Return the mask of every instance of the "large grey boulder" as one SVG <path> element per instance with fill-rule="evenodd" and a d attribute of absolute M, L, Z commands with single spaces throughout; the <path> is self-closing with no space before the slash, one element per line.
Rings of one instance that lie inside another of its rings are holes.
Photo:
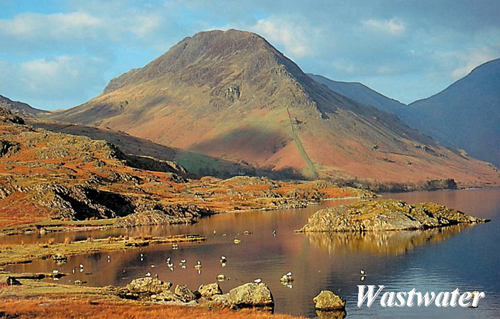
<path fill-rule="evenodd" d="M 232 289 L 227 293 L 222 295 L 213 295 L 213 301 L 221 306 L 233 308 L 262 307 L 274 307 L 274 300 L 270 289 L 263 283 L 248 283 Z"/>

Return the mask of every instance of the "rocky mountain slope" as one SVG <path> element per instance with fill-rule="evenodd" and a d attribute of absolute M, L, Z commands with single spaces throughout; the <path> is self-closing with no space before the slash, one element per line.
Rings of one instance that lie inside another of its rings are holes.
<path fill-rule="evenodd" d="M 475 157 L 492 163 L 500 168 L 500 58 L 486 63 L 476 68 L 468 75 L 434 96 L 410 104 L 400 115 L 408 123 L 425 133 L 435 137 L 444 144 L 462 148 Z"/>
<path fill-rule="evenodd" d="M 388 183 L 393 182 L 422 183 L 432 179 L 454 178 L 461 186 L 498 185 L 499 174 L 489 165 L 441 147 L 438 143 L 408 127 L 395 116 L 358 103 L 330 90 L 303 73 L 301 69 L 260 36 L 247 32 L 231 30 L 203 32 L 187 38 L 141 69 L 134 69 L 111 81 L 101 95 L 83 105 L 50 115 L 53 120 L 97 125 L 123 131 L 171 147 L 194 151 L 234 162 L 243 162 L 256 167 L 296 172 L 310 178 L 324 177 L 342 179 L 358 179 Z"/>
<path fill-rule="evenodd" d="M 177 223 L 191 223 L 203 215 L 220 212 L 253 209 L 268 209 L 301 207 L 324 198 L 368 196 L 369 192 L 348 188 L 339 188 L 330 183 L 321 181 L 305 183 L 293 182 L 278 182 L 264 178 L 236 177 L 225 180 L 210 177 L 191 179 L 186 171 L 174 162 L 160 160 L 150 157 L 147 161 L 126 155 L 115 146 L 106 141 L 37 129 L 25 124 L 23 119 L 0 107 L 0 227 L 54 220 L 70 221 L 119 218 L 116 225 L 126 226 Z"/>
<path fill-rule="evenodd" d="M 9 110 L 14 113 L 20 115 L 24 117 L 34 117 L 49 113 L 46 111 L 34 108 L 27 104 L 22 102 L 14 101 L 13 101 L 8 98 L 4 96 L 0 95 L 0 108 L 1 108 Z"/>

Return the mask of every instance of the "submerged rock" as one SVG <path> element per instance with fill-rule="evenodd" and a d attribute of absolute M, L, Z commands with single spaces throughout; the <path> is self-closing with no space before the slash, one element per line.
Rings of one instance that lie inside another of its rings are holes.
<path fill-rule="evenodd" d="M 373 200 L 371 201 L 363 201 L 345 206 L 332 207 L 320 210 L 314 214 L 308 219 L 308 223 L 296 232 L 353 232 L 376 231 L 413 230 L 448 226 L 463 223 L 480 223 L 488 221 L 470 216 L 454 209 L 451 209 L 441 205 L 432 203 L 421 203 L 414 206 L 399 200 Z"/>
<path fill-rule="evenodd" d="M 264 307 L 274 307 L 274 300 L 270 289 L 263 283 L 248 283 L 232 289 L 227 294 L 213 296 L 213 300 L 220 305 L 232 308 Z"/>
<path fill-rule="evenodd" d="M 323 311 L 340 310 L 345 310 L 345 302 L 342 298 L 335 294 L 331 291 L 327 290 L 322 290 L 313 300 L 315 305 L 315 309 Z"/>

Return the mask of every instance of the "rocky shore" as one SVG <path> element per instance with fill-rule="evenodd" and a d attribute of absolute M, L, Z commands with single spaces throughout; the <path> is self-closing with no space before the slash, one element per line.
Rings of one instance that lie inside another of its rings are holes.
<path fill-rule="evenodd" d="M 125 287 L 117 289 L 117 295 L 122 298 L 136 300 L 158 304 L 194 306 L 201 306 L 211 308 L 228 308 L 232 309 L 253 308 L 267 308 L 271 311 L 274 305 L 274 300 L 271 292 L 265 283 L 247 283 L 232 289 L 224 295 L 218 283 L 212 283 L 200 286 L 197 291 L 192 291 L 184 285 L 178 285 L 171 291 L 172 284 L 168 282 L 163 282 L 157 278 L 145 277 L 134 280 Z"/>
<path fill-rule="evenodd" d="M 264 283 L 248 283 L 234 288 L 224 294 L 217 283 L 202 285 L 195 291 L 189 290 L 186 286 L 178 285 L 173 289 L 171 283 L 161 281 L 157 278 L 149 277 L 135 279 L 125 287 L 92 287 L 77 285 L 65 285 L 38 280 L 51 274 L 15 274 L 5 273 L 0 270 L 0 317 L 15 318 L 124 318 L 136 318 L 140 317 L 163 318 L 261 318 L 287 319 L 293 317 L 288 315 L 272 314 L 274 302 L 271 292 Z"/>
<path fill-rule="evenodd" d="M 463 213 L 457 210 L 448 208 L 442 205 L 431 203 L 423 203 L 412 205 L 400 200 L 373 200 L 369 201 L 362 201 L 349 205 L 345 205 L 323 209 L 318 211 L 309 218 L 307 224 L 297 231 L 302 233 L 315 232 L 350 232 L 383 231 L 419 230 L 442 227 L 460 224 L 471 224 L 488 222 L 487 220 L 471 216 Z"/>

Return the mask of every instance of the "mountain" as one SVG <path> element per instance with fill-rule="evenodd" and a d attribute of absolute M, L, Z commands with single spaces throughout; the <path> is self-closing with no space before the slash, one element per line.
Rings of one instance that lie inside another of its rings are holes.
<path fill-rule="evenodd" d="M 34 108 L 27 104 L 22 102 L 14 101 L 13 101 L 8 98 L 4 96 L 0 95 L 0 108 L 1 108 L 9 110 L 14 113 L 26 117 L 40 116 L 40 115 L 49 113 L 46 111 Z"/>
<path fill-rule="evenodd" d="M 406 108 L 406 105 L 398 101 L 385 96 L 368 87 L 361 83 L 355 82 L 344 82 L 332 80 L 320 75 L 307 74 L 313 79 L 319 83 L 326 85 L 331 90 L 362 104 L 373 106 L 380 110 L 391 113 L 397 114 L 402 109 Z"/>
<path fill-rule="evenodd" d="M 141 68 L 132 70 L 112 80 L 101 95 L 78 107 L 48 115 L 53 120 L 94 125 L 111 128 L 167 146 L 193 151 L 235 162 L 239 162 L 276 171 L 291 170 L 309 178 L 318 177 L 386 182 L 424 183 L 429 180 L 454 178 L 463 186 L 498 185 L 499 174 L 489 165 L 444 148 L 430 138 L 407 126 L 394 115 L 379 110 L 374 107 L 363 105 L 333 91 L 311 79 L 295 64 L 260 36 L 249 32 L 230 30 L 202 32 L 184 39 L 163 55 Z"/>
<path fill-rule="evenodd" d="M 454 83 L 441 92 L 426 99 L 420 100 L 411 104 L 400 115 L 407 123 L 436 138 L 443 144 L 462 148 L 475 157 L 492 163 L 500 168 L 500 58 L 479 66 L 468 75 Z"/>

